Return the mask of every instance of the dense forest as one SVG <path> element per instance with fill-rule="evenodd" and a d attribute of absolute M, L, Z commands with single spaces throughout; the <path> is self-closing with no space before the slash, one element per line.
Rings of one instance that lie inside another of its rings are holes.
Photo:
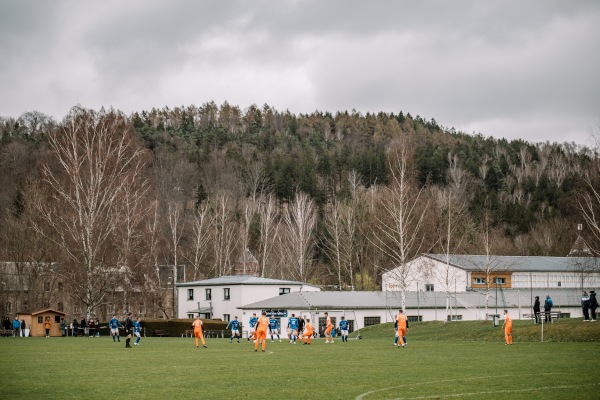
<path fill-rule="evenodd" d="M 54 262 L 70 268 L 86 264 L 88 278 L 113 269 L 126 269 L 133 283 L 158 279 L 158 265 L 186 265 L 180 279 L 193 280 L 230 273 L 250 253 L 257 259 L 261 276 L 303 280 L 341 290 L 377 289 L 381 274 L 403 260 L 423 252 L 567 256 L 577 237 L 577 224 L 583 224 L 582 236 L 593 249 L 600 249 L 592 211 L 597 210 L 598 155 L 595 149 L 568 143 L 530 143 L 520 140 L 510 141 L 456 131 L 411 113 L 316 112 L 298 115 L 253 105 L 247 108 L 211 102 L 200 106 L 154 109 L 126 115 L 114 110 L 93 111 L 75 107 L 60 123 L 39 112 L 27 112 L 18 118 L 0 118 L 0 259 L 8 261 Z M 114 202 L 102 210 L 103 202 L 76 204 L 93 181 L 98 199 L 110 192 Z M 98 163 L 107 168 L 119 166 L 114 181 L 98 182 L 93 180 L 108 173 L 98 170 Z M 94 235 L 98 251 L 85 253 Z M 111 147 L 99 150 L 108 141 L 119 149 L 114 159 Z M 98 131 L 109 135 L 99 140 Z"/>

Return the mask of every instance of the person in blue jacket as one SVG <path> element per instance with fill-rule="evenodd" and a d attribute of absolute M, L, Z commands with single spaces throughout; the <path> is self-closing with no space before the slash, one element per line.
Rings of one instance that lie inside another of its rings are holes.
<path fill-rule="evenodd" d="M 13 336 L 17 337 L 20 336 L 20 323 L 16 316 L 15 317 L 12 324 L 13 328 Z"/>
<path fill-rule="evenodd" d="M 136 317 L 138 318 L 133 322 L 133 326 L 134 330 L 133 331 L 136 338 L 134 344 L 135 345 L 137 346 L 139 344 L 141 337 L 141 332 L 142 328 L 141 325 L 141 321 L 140 317 Z"/>
<path fill-rule="evenodd" d="M 235 336 L 236 340 L 237 338 L 237 343 L 240 343 L 239 338 L 240 340 L 239 325 L 239 321 L 237 316 L 235 316 L 233 320 L 229 322 L 226 328 L 226 330 L 231 328 L 231 335 L 230 342 L 231 344 Z"/>
<path fill-rule="evenodd" d="M 253 339 L 255 339 L 255 326 L 258 320 L 257 316 L 256 318 L 256 313 L 253 313 L 253 315 L 251 319 L 250 317 L 249 324 L 250 328 L 250 332 L 248 337 L 248 341 L 250 341 L 251 337 Z"/>
<path fill-rule="evenodd" d="M 269 327 L 271 335 L 271 342 L 275 341 L 274 340 L 274 335 L 277 335 L 280 343 L 281 341 L 280 334 L 279 332 L 280 324 L 278 320 L 276 319 L 274 315 L 269 319 Z"/>
<path fill-rule="evenodd" d="M 115 342 L 115 337 L 120 343 L 120 339 L 119 328 L 120 328 L 124 327 L 116 317 L 116 315 L 113 315 L 112 319 L 110 320 L 108 325 L 109 325 L 111 335 L 113 339 L 113 342 Z"/>

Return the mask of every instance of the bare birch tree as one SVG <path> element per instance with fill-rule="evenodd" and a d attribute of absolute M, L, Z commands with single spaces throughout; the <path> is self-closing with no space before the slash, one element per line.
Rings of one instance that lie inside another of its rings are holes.
<path fill-rule="evenodd" d="M 376 215 L 377 224 L 374 244 L 393 264 L 389 270 L 393 272 L 395 278 L 398 282 L 401 294 L 401 301 L 402 309 L 405 310 L 406 300 L 406 290 L 414 278 L 408 265 L 410 260 L 420 251 L 423 240 L 420 234 L 426 211 L 428 201 L 422 199 L 423 189 L 415 188 L 411 175 L 408 150 L 404 142 L 395 147 L 395 153 L 390 155 L 390 164 L 391 182 L 381 203 L 383 211 L 380 215 Z"/>
<path fill-rule="evenodd" d="M 219 276 L 230 274 L 233 266 L 232 261 L 232 257 L 236 243 L 235 230 L 236 229 L 228 199 L 224 194 L 220 194 L 213 205 L 215 213 L 214 226 L 213 255 L 214 254 L 215 273 Z"/>
<path fill-rule="evenodd" d="M 147 183 L 143 176 L 145 165 L 144 149 L 136 143 L 132 128 L 123 115 L 114 111 L 97 113 L 75 107 L 58 129 L 51 131 L 48 136 L 48 142 L 55 158 L 55 165 L 45 164 L 43 183 L 50 189 L 51 199 L 37 198 L 35 204 L 40 216 L 44 219 L 48 227 L 38 224 L 33 225 L 35 229 L 60 248 L 64 257 L 61 270 L 64 275 L 71 294 L 85 304 L 87 318 L 92 315 L 96 306 L 102 303 L 107 293 L 111 292 L 120 281 L 120 259 L 115 244 L 116 227 L 122 223 L 123 215 L 132 211 L 124 206 L 124 193 L 130 184 L 142 189 Z"/>
<path fill-rule="evenodd" d="M 284 217 L 285 224 L 287 228 L 287 233 L 286 238 L 289 242 L 287 249 L 288 258 L 292 264 L 290 266 L 292 275 L 297 279 L 306 282 L 313 270 L 313 261 L 314 239 L 313 232 L 316 225 L 317 217 L 313 201 L 305 193 L 297 193 L 293 202 L 289 205 Z"/>
<path fill-rule="evenodd" d="M 193 214 L 192 222 L 191 247 L 183 256 L 187 262 L 189 262 L 193 269 L 193 273 L 192 280 L 198 280 L 200 276 L 203 262 L 207 259 L 210 252 L 209 248 L 211 237 L 211 233 L 214 223 L 214 217 L 209 212 L 209 208 L 205 203 L 197 207 Z"/>
<path fill-rule="evenodd" d="M 258 256 L 259 266 L 259 275 L 262 277 L 269 275 L 275 271 L 268 271 L 268 265 L 278 236 L 279 230 L 277 203 L 275 197 L 271 195 L 261 197 L 259 206 L 260 222 L 260 239 Z"/>

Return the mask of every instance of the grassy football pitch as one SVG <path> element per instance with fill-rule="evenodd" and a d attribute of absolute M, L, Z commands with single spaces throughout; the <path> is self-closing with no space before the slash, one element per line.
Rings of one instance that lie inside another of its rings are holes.
<path fill-rule="evenodd" d="M 116 344 L 107 336 L 96 338 L 0 338 L 0 369 L 2 398 L 11 399 L 106 399 L 117 398 L 138 399 L 193 398 L 216 399 L 257 398 L 267 399 L 398 399 L 425 398 L 510 399 L 521 398 L 566 399 L 597 399 L 600 392 L 599 366 L 600 346 L 599 342 L 517 342 L 517 335 L 513 346 L 504 346 L 499 327 L 492 331 L 498 341 L 470 341 L 461 336 L 455 339 L 426 340 L 423 332 L 416 328 L 412 339 L 409 331 L 407 348 L 403 349 L 392 346 L 393 336 L 386 325 L 370 335 L 366 329 L 362 340 L 351 339 L 348 343 L 325 344 L 323 339 L 316 339 L 311 346 L 268 340 L 265 353 L 254 353 L 252 344 L 243 339 L 240 344 L 224 339 L 207 339 L 207 349 L 196 348 L 192 338 L 142 338 L 140 345 L 126 350 L 124 340 Z"/>

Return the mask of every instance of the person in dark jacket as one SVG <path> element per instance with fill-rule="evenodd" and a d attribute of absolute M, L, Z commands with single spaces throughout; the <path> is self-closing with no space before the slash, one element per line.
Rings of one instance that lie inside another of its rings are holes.
<path fill-rule="evenodd" d="M 553 306 L 553 302 L 549 294 L 547 294 L 544 304 L 545 318 L 545 322 L 551 322 L 551 314 L 550 314 L 552 306 Z"/>
<path fill-rule="evenodd" d="M 591 290 L 590 292 L 589 309 L 592 323 L 596 321 L 596 309 L 598 306 L 598 302 L 596 298 L 596 294 L 594 290 Z"/>
<path fill-rule="evenodd" d="M 74 337 L 78 336 L 79 332 L 79 324 L 77 320 L 78 319 L 74 319 L 72 325 L 72 336 Z"/>
<path fill-rule="evenodd" d="M 133 333 L 133 322 L 131 318 L 131 313 L 128 313 L 125 319 L 123 324 L 126 336 L 126 348 L 133 348 L 130 344 L 131 337 Z"/>
<path fill-rule="evenodd" d="M 26 331 L 25 333 L 26 325 L 26 324 L 24 320 L 21 320 L 20 326 L 21 330 L 21 336 L 24 337 L 26 336 Z"/>
<path fill-rule="evenodd" d="M 581 301 L 582 310 L 584 318 L 583 321 L 588 323 L 589 319 L 589 305 L 590 297 L 586 291 L 583 291 Z"/>
<path fill-rule="evenodd" d="M 541 318 L 540 313 L 540 305 L 539 296 L 535 296 L 535 301 L 533 306 L 533 310 L 535 318 L 535 322 L 536 324 L 541 322 L 540 319 Z"/>
<path fill-rule="evenodd" d="M 87 328 L 87 322 L 85 318 L 82 318 L 81 322 L 80 323 L 80 330 L 81 336 L 85 336 L 86 326 Z"/>

